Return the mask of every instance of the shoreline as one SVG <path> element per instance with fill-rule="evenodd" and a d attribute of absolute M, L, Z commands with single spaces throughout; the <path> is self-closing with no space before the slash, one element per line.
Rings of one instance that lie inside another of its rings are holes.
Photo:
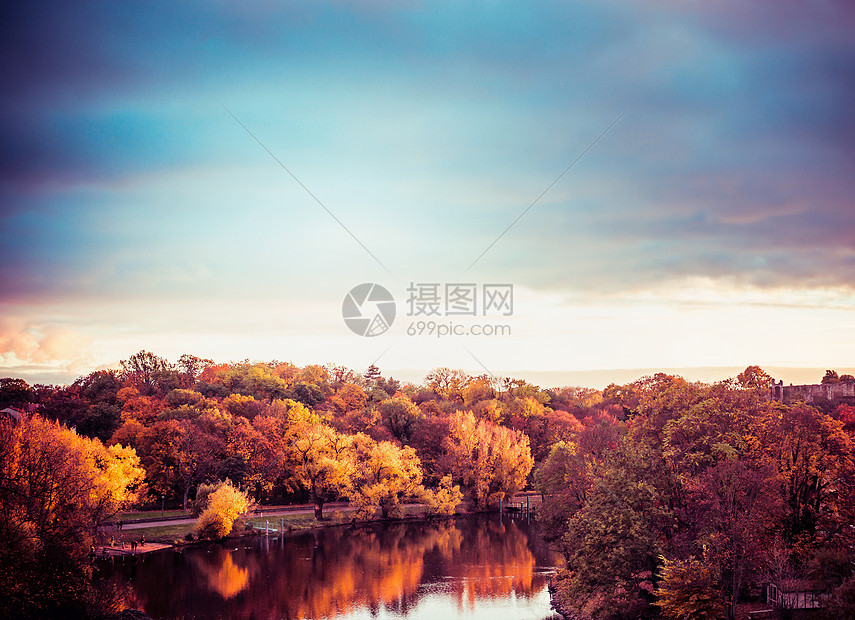
<path fill-rule="evenodd" d="M 398 523 L 418 521 L 437 521 L 481 514 L 501 514 L 492 510 L 468 510 L 463 512 L 457 512 L 452 515 L 442 515 L 428 516 L 424 514 L 411 514 L 398 518 L 378 518 L 366 520 L 338 520 L 331 518 L 308 525 L 286 525 L 284 530 L 270 529 L 268 534 L 263 527 L 244 526 L 243 530 L 237 533 L 231 533 L 220 539 L 199 539 L 194 536 L 191 540 L 184 537 L 178 539 L 167 536 L 153 536 L 143 545 L 139 545 L 135 551 L 131 551 L 129 540 L 125 540 L 124 550 L 117 544 L 96 544 L 94 559 L 103 558 L 134 556 L 170 548 L 177 548 L 228 540 L 234 540 L 247 537 L 276 536 L 339 527 L 356 528 L 385 523 Z M 162 523 L 168 525 L 169 521 L 153 522 L 152 529 Z M 504 514 L 511 517 L 520 516 L 520 513 L 509 512 Z M 249 520 L 259 517 L 253 516 Z M 125 536 L 124 538 L 136 539 Z"/>
<path fill-rule="evenodd" d="M 120 546 L 107 544 L 103 545 L 95 545 L 95 552 L 92 559 L 104 559 L 118 557 L 132 557 L 165 549 L 176 547 L 178 545 L 156 541 L 149 541 L 144 544 L 138 544 L 136 550 L 131 550 L 130 545 L 126 543 L 124 549 Z"/>

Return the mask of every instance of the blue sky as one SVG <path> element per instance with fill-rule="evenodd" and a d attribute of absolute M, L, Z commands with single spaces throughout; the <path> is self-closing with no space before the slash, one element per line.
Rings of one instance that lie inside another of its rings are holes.
<path fill-rule="evenodd" d="M 441 365 L 504 372 L 713 367 L 851 367 L 855 328 L 855 122 L 851 113 L 855 95 L 855 11 L 848 2 L 645 2 L 430 3 L 336 2 L 28 3 L 2 8 L 0 130 L 0 374 L 42 381 L 64 381 L 147 348 L 175 360 L 184 351 L 219 360 L 284 358 L 299 364 L 335 362 L 413 374 Z M 515 303 L 511 337 L 407 337 L 406 290 L 410 282 L 514 283 Z M 389 332 L 374 339 L 350 334 L 339 313 L 346 291 L 363 281 L 383 283 L 399 300 L 399 316 Z M 619 121 L 467 272 L 467 267 L 620 116 Z M 233 114 L 342 222 L 348 233 L 243 129 Z"/>

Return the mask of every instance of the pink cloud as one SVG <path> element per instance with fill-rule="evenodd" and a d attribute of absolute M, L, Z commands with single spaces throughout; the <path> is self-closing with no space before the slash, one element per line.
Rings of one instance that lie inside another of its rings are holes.
<path fill-rule="evenodd" d="M 58 365 L 66 369 L 76 367 L 89 361 L 91 356 L 90 351 L 92 339 L 88 336 L 77 331 L 69 325 L 58 323 L 32 324 L 17 318 L 0 318 L 0 358 L 7 364 L 14 361 L 25 363 L 36 363 Z"/>

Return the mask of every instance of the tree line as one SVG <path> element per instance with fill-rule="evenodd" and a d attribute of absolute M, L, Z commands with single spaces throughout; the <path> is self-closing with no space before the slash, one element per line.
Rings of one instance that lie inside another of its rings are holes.
<path fill-rule="evenodd" d="M 312 502 L 319 520 L 328 501 L 348 499 L 357 518 L 397 517 L 405 500 L 420 500 L 431 514 L 452 514 L 464 498 L 476 509 L 489 509 L 527 486 L 545 493 L 539 516 L 547 534 L 562 545 L 568 563 L 558 582 L 556 597 L 566 609 L 594 618 L 672 617 L 711 618 L 733 613 L 733 606 L 770 580 L 811 577 L 828 608 L 840 611 L 855 594 L 850 562 L 852 538 L 855 410 L 846 405 L 822 409 L 798 403 L 789 407 L 766 398 L 772 378 L 754 365 L 735 378 L 712 384 L 693 383 L 662 373 L 598 390 L 571 387 L 544 389 L 519 379 L 476 376 L 445 368 L 434 369 L 419 385 L 386 378 L 374 365 L 363 373 L 335 365 L 298 367 L 286 361 L 221 363 L 185 354 L 175 363 L 143 350 L 121 363 L 121 369 L 94 372 L 67 386 L 29 385 L 18 379 L 0 379 L 0 405 L 24 407 L 104 449 L 124 451 L 140 475 L 129 482 L 136 505 L 168 503 L 200 511 L 211 497 L 233 518 L 235 488 L 260 503 Z M 231 526 L 211 512 L 199 528 L 215 537 Z"/>

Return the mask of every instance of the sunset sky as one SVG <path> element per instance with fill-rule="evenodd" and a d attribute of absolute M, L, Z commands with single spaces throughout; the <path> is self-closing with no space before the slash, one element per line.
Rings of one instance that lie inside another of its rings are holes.
<path fill-rule="evenodd" d="M 6 2 L 0 12 L 0 375 L 60 384 L 146 349 L 175 361 L 184 352 L 223 361 L 248 359 L 343 364 L 361 371 L 374 361 L 384 373 L 415 380 L 435 366 L 530 377 L 541 383 L 605 383 L 621 369 L 681 369 L 690 379 L 758 363 L 786 381 L 802 382 L 797 368 L 852 370 L 855 361 L 855 7 L 850 1 L 671 2 L 637 0 L 606 2 L 114 2 Z M 513 284 L 513 314 L 432 317 L 437 323 L 508 325 L 510 336 L 407 336 L 407 328 L 425 317 L 407 316 L 409 284 Z M 394 294 L 398 316 L 388 333 L 369 338 L 353 334 L 342 319 L 342 302 L 352 286 L 376 281 Z"/>

